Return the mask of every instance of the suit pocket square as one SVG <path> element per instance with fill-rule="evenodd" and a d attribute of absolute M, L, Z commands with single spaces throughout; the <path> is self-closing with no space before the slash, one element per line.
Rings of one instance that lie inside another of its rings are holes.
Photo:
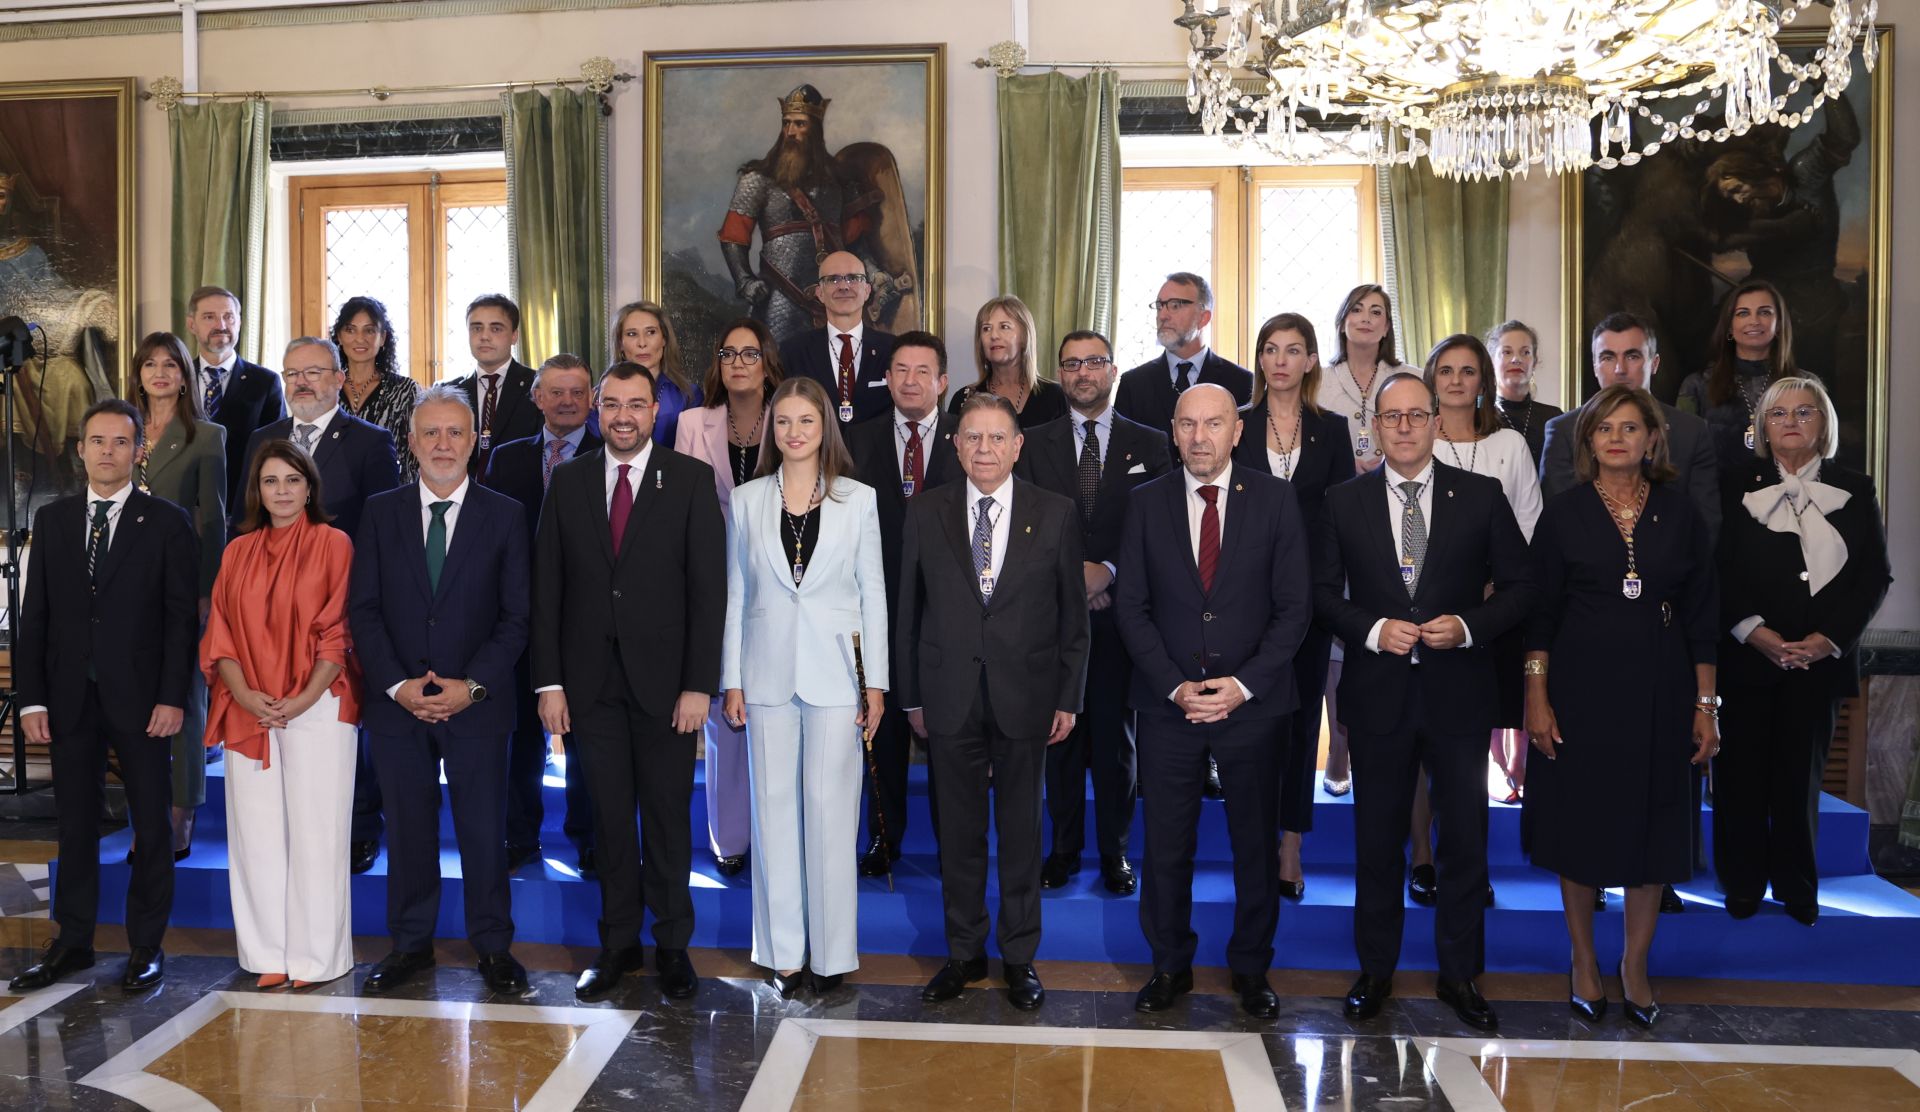
<path fill-rule="evenodd" d="M 870 388 L 885 388 L 889 385 L 885 380 L 869 382 L 867 385 Z"/>
<path fill-rule="evenodd" d="M 1146 470 L 1144 463 L 1139 463 L 1130 468 L 1126 474 L 1143 474 Z"/>

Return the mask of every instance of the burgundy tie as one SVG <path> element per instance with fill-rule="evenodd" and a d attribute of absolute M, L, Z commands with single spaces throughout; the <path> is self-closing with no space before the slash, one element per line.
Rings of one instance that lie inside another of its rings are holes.
<path fill-rule="evenodd" d="M 499 374 L 484 374 L 485 388 L 480 419 L 481 432 L 490 435 L 495 414 Z"/>
<path fill-rule="evenodd" d="M 543 490 L 550 488 L 551 477 L 554 468 L 560 461 L 561 454 L 566 444 L 565 440 L 555 439 L 549 442 L 549 451 L 546 457 L 543 472 Z"/>
<path fill-rule="evenodd" d="M 854 358 L 850 333 L 839 333 L 840 348 L 838 362 L 840 403 L 843 407 L 849 405 L 853 402 L 854 384 Z"/>
<path fill-rule="evenodd" d="M 627 479 L 632 465 L 620 463 L 617 467 L 616 487 L 613 492 L 610 505 L 611 549 L 617 559 L 620 552 L 622 540 L 631 515 L 633 496 Z"/>
<path fill-rule="evenodd" d="M 1219 560 L 1220 524 L 1216 502 L 1221 488 L 1211 485 L 1201 486 L 1198 491 L 1206 504 L 1201 519 L 1198 561 L 1198 570 L 1204 591 L 1210 592 Z"/>
<path fill-rule="evenodd" d="M 920 493 L 924 487 L 923 443 L 918 422 L 908 422 L 909 434 L 905 450 L 905 459 L 907 474 L 913 484 L 912 489 L 914 494 Z"/>

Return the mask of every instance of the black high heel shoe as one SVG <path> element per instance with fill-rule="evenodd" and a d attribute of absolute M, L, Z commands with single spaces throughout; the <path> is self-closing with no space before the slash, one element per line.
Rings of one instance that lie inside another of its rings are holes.
<path fill-rule="evenodd" d="M 782 999 L 792 999 L 805 981 L 807 976 L 806 970 L 802 969 L 789 974 L 774 970 L 769 978 L 769 983 Z"/>
<path fill-rule="evenodd" d="M 1570 1008 L 1578 1015 L 1590 1022 L 1599 1022 L 1607 1012 L 1608 1000 L 1596 960 L 1595 966 L 1596 982 L 1601 984 L 1602 992 L 1598 998 L 1591 1000 L 1581 997 L 1574 988 L 1572 969 L 1568 975 L 1569 990 L 1568 999 Z"/>
<path fill-rule="evenodd" d="M 1627 991 L 1624 975 L 1624 957 L 1618 971 L 1621 979 L 1623 994 L 1623 1007 L 1630 1021 L 1643 1029 L 1650 1030 L 1658 1020 L 1660 1013 L 1660 1008 L 1657 1002 L 1644 1006 L 1633 1001 Z"/>

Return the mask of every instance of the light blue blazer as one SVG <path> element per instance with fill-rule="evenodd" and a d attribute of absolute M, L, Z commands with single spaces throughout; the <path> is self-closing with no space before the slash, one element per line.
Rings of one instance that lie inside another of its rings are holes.
<path fill-rule="evenodd" d="M 746 482 L 733 491 L 728 546 L 728 594 L 722 664 L 722 690 L 741 689 L 748 704 L 781 706 L 796 697 L 812 706 L 850 706 L 858 704 L 851 633 L 860 630 L 866 686 L 883 690 L 889 687 L 888 617 L 876 492 L 870 487 L 844 476 L 836 481 L 832 495 L 822 503 L 818 540 L 799 588 L 792 583 L 792 555 L 783 542 L 781 495 L 775 475 Z"/>

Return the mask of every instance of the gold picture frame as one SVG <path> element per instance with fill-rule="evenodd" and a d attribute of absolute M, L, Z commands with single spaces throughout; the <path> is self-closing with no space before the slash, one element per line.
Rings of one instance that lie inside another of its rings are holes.
<path fill-rule="evenodd" d="M 945 206 L 945 47 L 939 44 L 750 50 L 648 52 L 644 60 L 644 296 L 667 307 L 691 369 L 705 366 L 726 320 L 747 314 L 768 322 L 780 341 L 820 322 L 798 298 L 809 294 L 817 262 L 832 246 L 830 213 L 815 205 L 814 242 L 788 247 L 798 260 L 798 281 L 765 280 L 758 287 L 746 279 L 766 278 L 763 234 L 773 217 L 730 216 L 750 165 L 763 163 L 788 111 L 784 101 L 799 85 L 812 85 L 826 105 L 810 104 L 838 177 L 860 185 L 831 193 L 857 200 L 862 222 L 841 224 L 848 245 L 890 280 L 876 282 L 867 323 L 884 332 L 939 327 L 943 309 Z M 733 240 L 749 239 L 744 251 L 723 251 L 723 227 Z M 760 193 L 787 192 L 767 178 Z"/>
<path fill-rule="evenodd" d="M 1653 253 L 1671 262 L 1638 275 L 1646 279 L 1633 294 L 1656 304 L 1648 314 L 1660 334 L 1661 366 L 1654 391 L 1669 403 L 1682 376 L 1701 367 L 1697 346 L 1675 341 L 1658 309 L 1691 302 L 1682 318 L 1695 334 L 1712 329 L 1718 305 L 1734 277 L 1721 272 L 1718 256 L 1687 249 L 1659 233 L 1687 218 L 1682 209 L 1704 193 L 1706 171 L 1736 140 L 1702 145 L 1690 156 L 1681 143 L 1669 145 L 1633 168 L 1595 169 L 1563 179 L 1561 226 L 1563 351 L 1562 400 L 1569 408 L 1580 403 L 1592 382 L 1587 336 L 1608 305 L 1640 311 L 1630 304 L 1613 304 L 1590 285 L 1602 261 L 1615 265 Z M 1841 459 L 1878 480 L 1883 505 L 1888 504 L 1888 410 L 1894 30 L 1877 26 L 1879 61 L 1870 76 L 1855 53 L 1855 78 L 1845 94 L 1855 135 L 1840 137 L 1847 163 L 1828 177 L 1840 232 L 1832 275 L 1799 269 L 1786 281 L 1770 269 L 1755 265 L 1748 273 L 1775 281 L 1795 322 L 1797 354 L 1803 337 L 1795 294 L 1804 288 L 1842 297 L 1845 315 L 1831 323 L 1837 356 L 1824 362 L 1801 357 L 1803 367 L 1821 376 L 1834 395 L 1841 417 Z M 1674 203 L 1674 212 L 1648 214 L 1596 202 L 1657 179 Z M 1781 154 L 1784 166 L 1828 135 L 1827 106 L 1791 133 Z M 1824 30 L 1782 32 L 1778 41 L 1787 53 L 1807 53 L 1826 40 Z M 1630 223 L 1636 227 L 1624 249 L 1619 235 Z M 1616 248 L 1604 261 L 1599 255 L 1609 244 Z M 1816 207 L 1824 197 L 1798 199 Z M 1663 280 L 1684 273 L 1680 284 Z M 1712 296 L 1699 297 L 1704 281 Z M 1806 102 L 1804 93 L 1789 106 Z"/>

